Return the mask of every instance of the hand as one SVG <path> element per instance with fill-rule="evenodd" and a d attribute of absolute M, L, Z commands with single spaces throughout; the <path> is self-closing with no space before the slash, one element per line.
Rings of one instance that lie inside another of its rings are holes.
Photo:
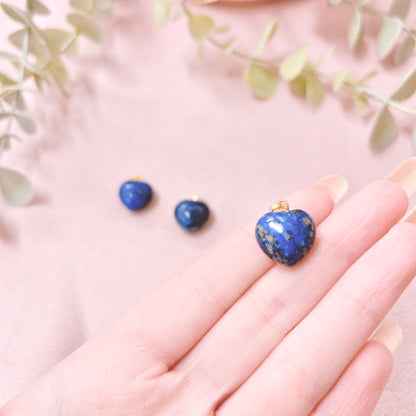
<path fill-rule="evenodd" d="M 254 235 L 254 222 L 245 226 L 200 256 L 166 282 L 111 328 L 76 351 L 30 388 L 0 410 L 0 416 L 185 416 L 307 416 L 370 416 L 390 374 L 392 363 L 391 352 L 382 343 L 367 340 L 416 273 L 416 214 L 411 215 L 403 222 L 396 224 L 406 212 L 409 195 L 416 190 L 416 159 L 409 159 L 385 179 L 369 184 L 331 213 L 334 204 L 347 189 L 341 177 L 326 177 L 314 186 L 297 192 L 287 198 L 292 209 L 301 208 L 308 212 L 318 225 L 315 245 L 306 258 L 293 268 L 276 265 L 258 248 Z M 399 335 L 395 326 L 384 328 L 377 338 L 392 348 Z"/>

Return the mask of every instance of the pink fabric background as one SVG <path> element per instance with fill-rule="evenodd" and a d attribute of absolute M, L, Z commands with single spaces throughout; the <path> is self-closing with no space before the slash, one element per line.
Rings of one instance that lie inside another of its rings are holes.
<path fill-rule="evenodd" d="M 34 99 L 33 113 L 41 125 L 40 133 L 6 154 L 1 163 L 19 168 L 29 174 L 37 190 L 35 201 L 27 208 L 10 208 L 0 201 L 0 406 L 87 340 L 106 327 L 186 262 L 251 217 L 265 211 L 271 202 L 300 187 L 310 185 L 327 173 L 341 173 L 349 179 L 351 193 L 369 181 L 383 176 L 405 158 L 413 154 L 409 137 L 411 117 L 401 117 L 403 127 L 398 140 L 384 153 L 375 156 L 368 149 L 369 118 L 362 118 L 354 112 L 348 99 L 340 100 L 329 93 L 321 108 L 315 111 L 291 93 L 282 81 L 274 98 L 266 102 L 255 101 L 241 80 L 242 63 L 230 57 L 225 58 L 210 47 L 203 63 L 196 60 L 196 46 L 187 33 L 185 19 L 161 29 L 153 25 L 151 2 L 120 0 L 117 7 L 118 18 L 108 27 L 106 43 L 100 47 L 83 42 L 81 57 L 73 66 L 74 83 L 69 101 L 50 91 Z M 281 19 L 280 31 L 270 48 L 279 55 L 305 43 L 311 43 L 311 56 L 316 60 L 329 43 L 339 45 L 332 60 L 324 68 L 330 72 L 351 68 L 360 75 L 375 67 L 374 20 L 368 20 L 369 28 L 364 46 L 354 58 L 346 49 L 346 34 L 350 10 L 341 8 L 328 9 L 324 1 L 278 1 L 258 8 L 211 8 L 220 23 L 230 23 L 248 48 L 255 45 L 256 37 L 273 16 Z M 405 340 L 396 357 L 393 376 L 376 412 L 377 416 L 410 416 L 416 413 L 416 315 L 414 311 L 416 287 L 413 283 L 388 316 L 403 327 Z M 214 216 L 204 231 L 191 235 L 180 229 L 173 217 L 174 204 L 195 192 L 208 201 Z M 137 172 L 152 184 L 156 195 L 150 207 L 136 214 L 128 212 L 121 204 L 117 195 L 119 184 Z M 381 64 L 382 73 L 372 83 L 380 90 L 388 93 L 395 81 L 416 59 L 397 69 Z M 68 2 L 49 2 L 55 17 L 62 20 Z M 1 14 L 1 39 L 11 26 Z"/>

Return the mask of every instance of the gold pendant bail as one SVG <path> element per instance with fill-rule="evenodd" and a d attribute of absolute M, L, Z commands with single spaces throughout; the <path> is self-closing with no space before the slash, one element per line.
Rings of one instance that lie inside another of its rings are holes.
<path fill-rule="evenodd" d="M 271 205 L 270 207 L 270 211 L 273 212 L 285 212 L 289 211 L 289 205 L 288 201 L 284 200 L 279 200 L 278 202 Z"/>
<path fill-rule="evenodd" d="M 141 182 L 143 179 L 141 175 L 137 174 L 136 174 L 132 176 L 131 180 L 134 181 Z"/>

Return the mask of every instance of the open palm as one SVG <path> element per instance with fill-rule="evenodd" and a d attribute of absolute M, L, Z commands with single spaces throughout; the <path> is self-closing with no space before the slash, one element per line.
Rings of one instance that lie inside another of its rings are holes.
<path fill-rule="evenodd" d="M 286 198 L 292 209 L 300 208 L 308 212 L 318 226 L 315 245 L 308 257 L 293 268 L 276 265 L 258 248 L 254 235 L 254 220 L 200 256 L 166 282 L 106 332 L 81 347 L 30 388 L 0 410 L 0 416 L 30 415 L 41 416 L 209 416 L 286 416 L 327 415 L 370 416 L 390 373 L 392 364 L 391 353 L 380 343 L 367 340 L 416 273 L 416 215 L 412 215 L 404 222 L 396 224 L 406 212 L 409 196 L 416 188 L 416 159 L 409 159 L 386 179 L 369 184 L 332 212 L 335 199 L 333 185 L 325 178 L 315 186 L 301 190 Z"/>

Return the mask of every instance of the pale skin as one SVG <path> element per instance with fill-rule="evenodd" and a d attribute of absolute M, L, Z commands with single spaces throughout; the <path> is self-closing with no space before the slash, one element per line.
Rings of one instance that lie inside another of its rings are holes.
<path fill-rule="evenodd" d="M 416 274 L 416 213 L 402 220 L 408 206 L 408 198 L 416 189 L 416 159 L 409 159 L 385 179 L 369 184 L 334 209 L 334 205 L 346 191 L 345 181 L 340 177 L 328 177 L 311 186 L 286 197 L 292 209 L 299 208 L 308 212 L 318 226 L 315 246 L 305 259 L 292 268 L 276 265 L 259 249 L 254 236 L 255 219 L 198 257 L 167 281 L 103 334 L 91 340 L 60 363 L 40 380 L 1 409 L 0 416 L 242 416 L 370 416 L 391 373 L 393 361 L 391 352 L 399 341 L 400 333 L 395 326 L 387 326 L 369 341 L 370 336 Z"/>

